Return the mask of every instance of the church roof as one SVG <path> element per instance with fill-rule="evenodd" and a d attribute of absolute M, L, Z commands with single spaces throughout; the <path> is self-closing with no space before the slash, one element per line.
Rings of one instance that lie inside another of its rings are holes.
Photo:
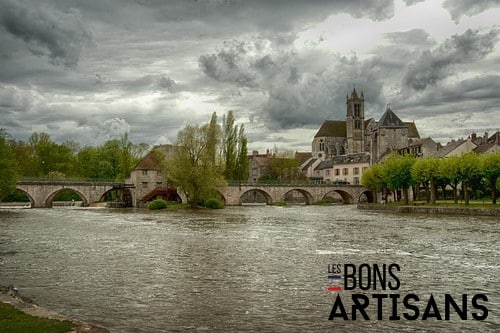
<path fill-rule="evenodd" d="M 346 121 L 328 120 L 325 120 L 316 134 L 315 137 L 346 137 Z"/>
<path fill-rule="evenodd" d="M 395 113 L 389 108 L 387 108 L 385 112 L 382 116 L 378 123 L 378 126 L 382 128 L 400 128 L 407 127 Z"/>
<path fill-rule="evenodd" d="M 411 138 L 420 138 L 420 136 L 416 126 L 414 122 L 404 122 L 404 123 L 408 128 L 408 137 Z"/>

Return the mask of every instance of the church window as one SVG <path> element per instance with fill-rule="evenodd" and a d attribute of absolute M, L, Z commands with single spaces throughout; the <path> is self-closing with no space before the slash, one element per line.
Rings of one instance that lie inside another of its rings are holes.
<path fill-rule="evenodd" d="M 361 117 L 360 114 L 360 104 L 355 104 L 354 107 L 354 116 L 358 118 Z"/>
<path fill-rule="evenodd" d="M 325 149 L 325 144 L 322 139 L 321 141 L 320 139 L 319 147 L 319 151 L 324 151 Z"/>
<path fill-rule="evenodd" d="M 355 129 L 361 129 L 361 120 L 355 120 Z"/>

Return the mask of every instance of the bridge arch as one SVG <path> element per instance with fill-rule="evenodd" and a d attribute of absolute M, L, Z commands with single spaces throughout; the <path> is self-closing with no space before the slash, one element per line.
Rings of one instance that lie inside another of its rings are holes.
<path fill-rule="evenodd" d="M 250 189 L 241 194 L 239 198 L 239 205 L 250 204 L 262 204 L 271 205 L 273 202 L 272 197 L 265 191 L 261 189 Z"/>
<path fill-rule="evenodd" d="M 314 204 L 314 198 L 311 193 L 303 189 L 299 188 L 292 188 L 283 195 L 283 197 L 282 201 L 291 201 L 293 204 L 294 199 L 291 200 L 286 198 L 293 194 L 295 192 L 297 192 L 301 194 L 305 200 L 305 204 L 308 205 Z"/>
<path fill-rule="evenodd" d="M 30 202 L 30 206 L 33 207 L 34 207 L 35 203 L 35 201 L 33 197 L 30 193 L 23 189 L 18 186 L 16 186 L 16 190 L 25 194 L 27 198 L 28 198 Z"/>
<path fill-rule="evenodd" d="M 358 202 L 362 202 L 366 200 L 366 202 L 371 203 L 377 202 L 376 201 L 376 195 L 374 192 L 374 191 L 367 190 L 362 192 L 361 191 L 359 198 L 358 197 Z"/>
<path fill-rule="evenodd" d="M 340 189 L 335 189 L 328 192 L 324 195 L 322 199 L 326 199 L 330 194 L 335 193 L 339 195 L 340 195 L 343 204 L 352 204 L 354 203 L 354 199 L 352 195 L 349 193 Z"/>
<path fill-rule="evenodd" d="M 69 190 L 74 192 L 78 195 L 79 195 L 83 202 L 83 206 L 85 207 L 89 205 L 89 199 L 80 191 L 74 188 L 70 187 L 64 187 L 56 190 L 52 192 L 46 197 L 45 202 L 45 207 L 49 208 L 53 206 L 53 199 L 60 193 L 64 191 L 68 191 Z"/>

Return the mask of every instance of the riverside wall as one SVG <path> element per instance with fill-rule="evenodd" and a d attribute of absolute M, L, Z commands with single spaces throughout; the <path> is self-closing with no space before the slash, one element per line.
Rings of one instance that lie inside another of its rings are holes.
<path fill-rule="evenodd" d="M 374 204 L 358 204 L 358 209 L 365 210 L 386 212 L 416 214 L 428 214 L 451 215 L 474 216 L 496 216 L 500 217 L 500 208 L 469 207 L 465 208 L 459 207 L 451 207 L 427 206 L 423 205 L 417 206 L 412 206 L 408 205 L 402 206 L 398 206 Z"/>

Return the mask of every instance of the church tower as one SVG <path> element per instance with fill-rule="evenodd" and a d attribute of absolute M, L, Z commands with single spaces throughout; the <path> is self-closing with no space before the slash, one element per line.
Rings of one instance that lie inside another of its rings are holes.
<path fill-rule="evenodd" d="M 355 153 L 359 153 L 364 151 L 364 98 L 363 91 L 359 97 L 358 96 L 355 88 L 354 87 L 350 97 L 346 95 L 346 103 L 347 107 L 346 122 L 347 153 L 350 154 Z"/>

